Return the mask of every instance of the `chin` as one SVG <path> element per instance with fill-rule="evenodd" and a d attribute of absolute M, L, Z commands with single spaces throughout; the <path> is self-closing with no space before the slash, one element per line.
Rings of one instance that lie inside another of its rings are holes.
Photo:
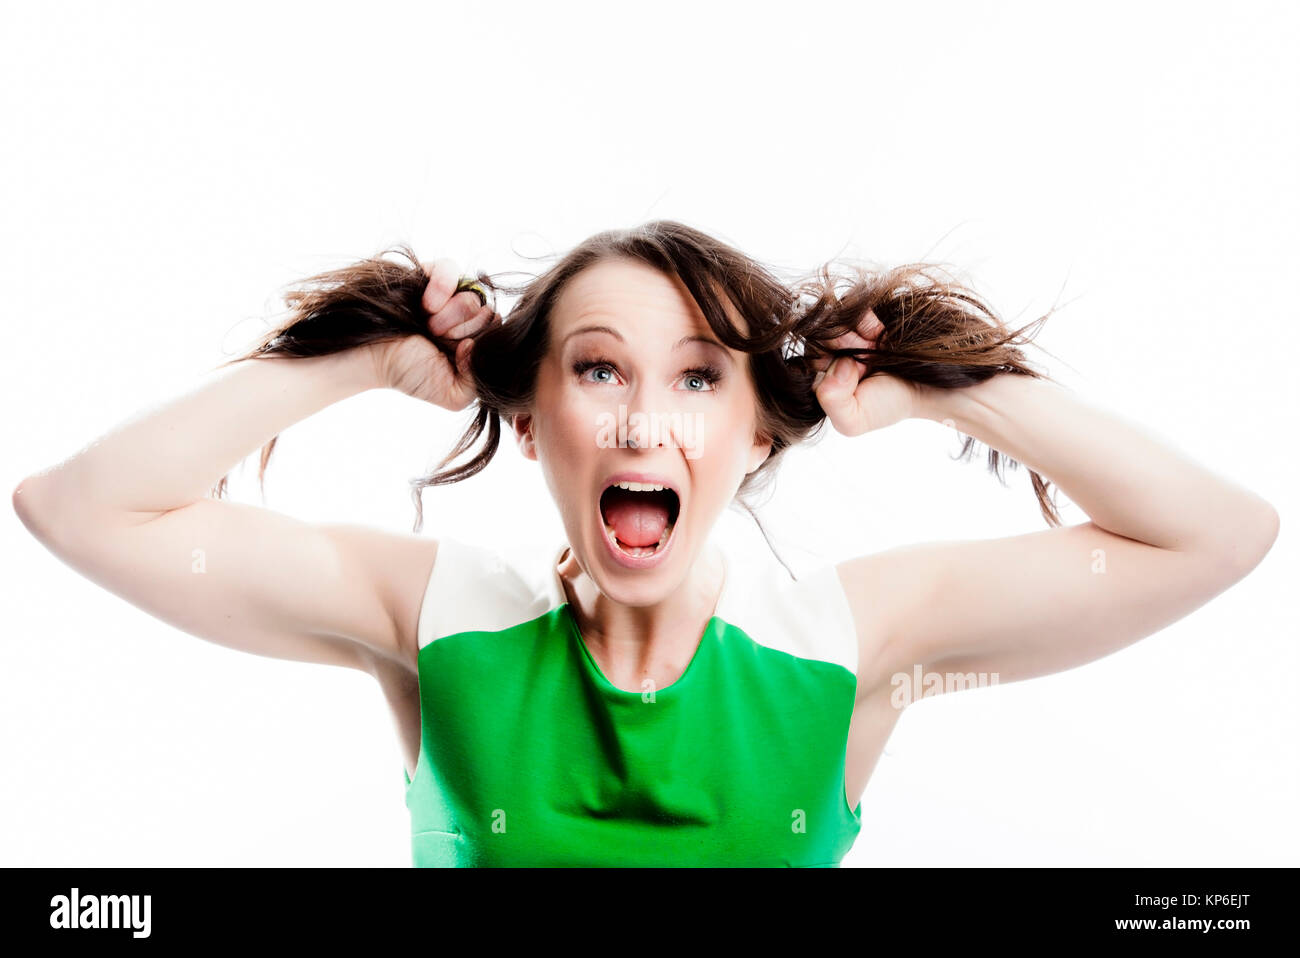
<path fill-rule="evenodd" d="M 683 570 L 689 566 L 689 546 L 680 526 L 676 526 L 661 547 L 649 556 L 629 556 L 622 553 L 606 526 L 602 525 L 593 531 L 592 552 L 587 553 L 590 561 L 585 564 L 603 595 L 620 604 L 633 607 L 654 605 L 667 599 L 678 588 Z"/>

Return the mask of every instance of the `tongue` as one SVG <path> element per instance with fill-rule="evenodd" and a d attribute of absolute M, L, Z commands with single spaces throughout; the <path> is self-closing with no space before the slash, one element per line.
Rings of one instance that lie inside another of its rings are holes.
<path fill-rule="evenodd" d="M 618 540 L 627 546 L 651 546 L 658 542 L 668 522 L 669 512 L 663 497 L 654 493 L 636 493 L 614 487 L 609 490 L 604 497 L 603 513 L 607 522 L 611 525 Z"/>

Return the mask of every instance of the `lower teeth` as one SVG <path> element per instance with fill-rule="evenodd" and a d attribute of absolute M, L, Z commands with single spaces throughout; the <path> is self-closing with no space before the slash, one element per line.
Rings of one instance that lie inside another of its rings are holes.
<path fill-rule="evenodd" d="M 654 554 L 662 547 L 667 540 L 674 526 L 670 522 L 665 528 L 658 542 L 651 546 L 629 546 L 624 544 L 617 537 L 612 527 L 607 524 L 606 529 L 607 533 L 618 549 L 628 555 L 635 557 L 642 557 Z"/>

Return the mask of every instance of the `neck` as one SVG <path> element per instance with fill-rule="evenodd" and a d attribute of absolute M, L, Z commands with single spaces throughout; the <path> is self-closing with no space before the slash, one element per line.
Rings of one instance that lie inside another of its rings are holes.
<path fill-rule="evenodd" d="M 627 690 L 641 691 L 646 678 L 659 688 L 672 684 L 685 670 L 694 655 L 707 624 L 715 611 L 726 573 L 720 554 L 716 549 L 706 548 L 698 557 L 680 587 L 671 591 L 661 602 L 643 606 L 627 606 L 610 599 L 580 567 L 571 549 L 565 552 L 556 568 L 585 644 L 611 684 Z"/>

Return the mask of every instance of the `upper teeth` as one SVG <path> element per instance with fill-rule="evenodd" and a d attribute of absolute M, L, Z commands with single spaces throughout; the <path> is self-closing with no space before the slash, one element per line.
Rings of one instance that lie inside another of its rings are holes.
<path fill-rule="evenodd" d="M 662 491 L 666 487 L 658 484 L 631 482 L 617 482 L 613 485 L 624 490 L 640 492 L 645 491 Z"/>

